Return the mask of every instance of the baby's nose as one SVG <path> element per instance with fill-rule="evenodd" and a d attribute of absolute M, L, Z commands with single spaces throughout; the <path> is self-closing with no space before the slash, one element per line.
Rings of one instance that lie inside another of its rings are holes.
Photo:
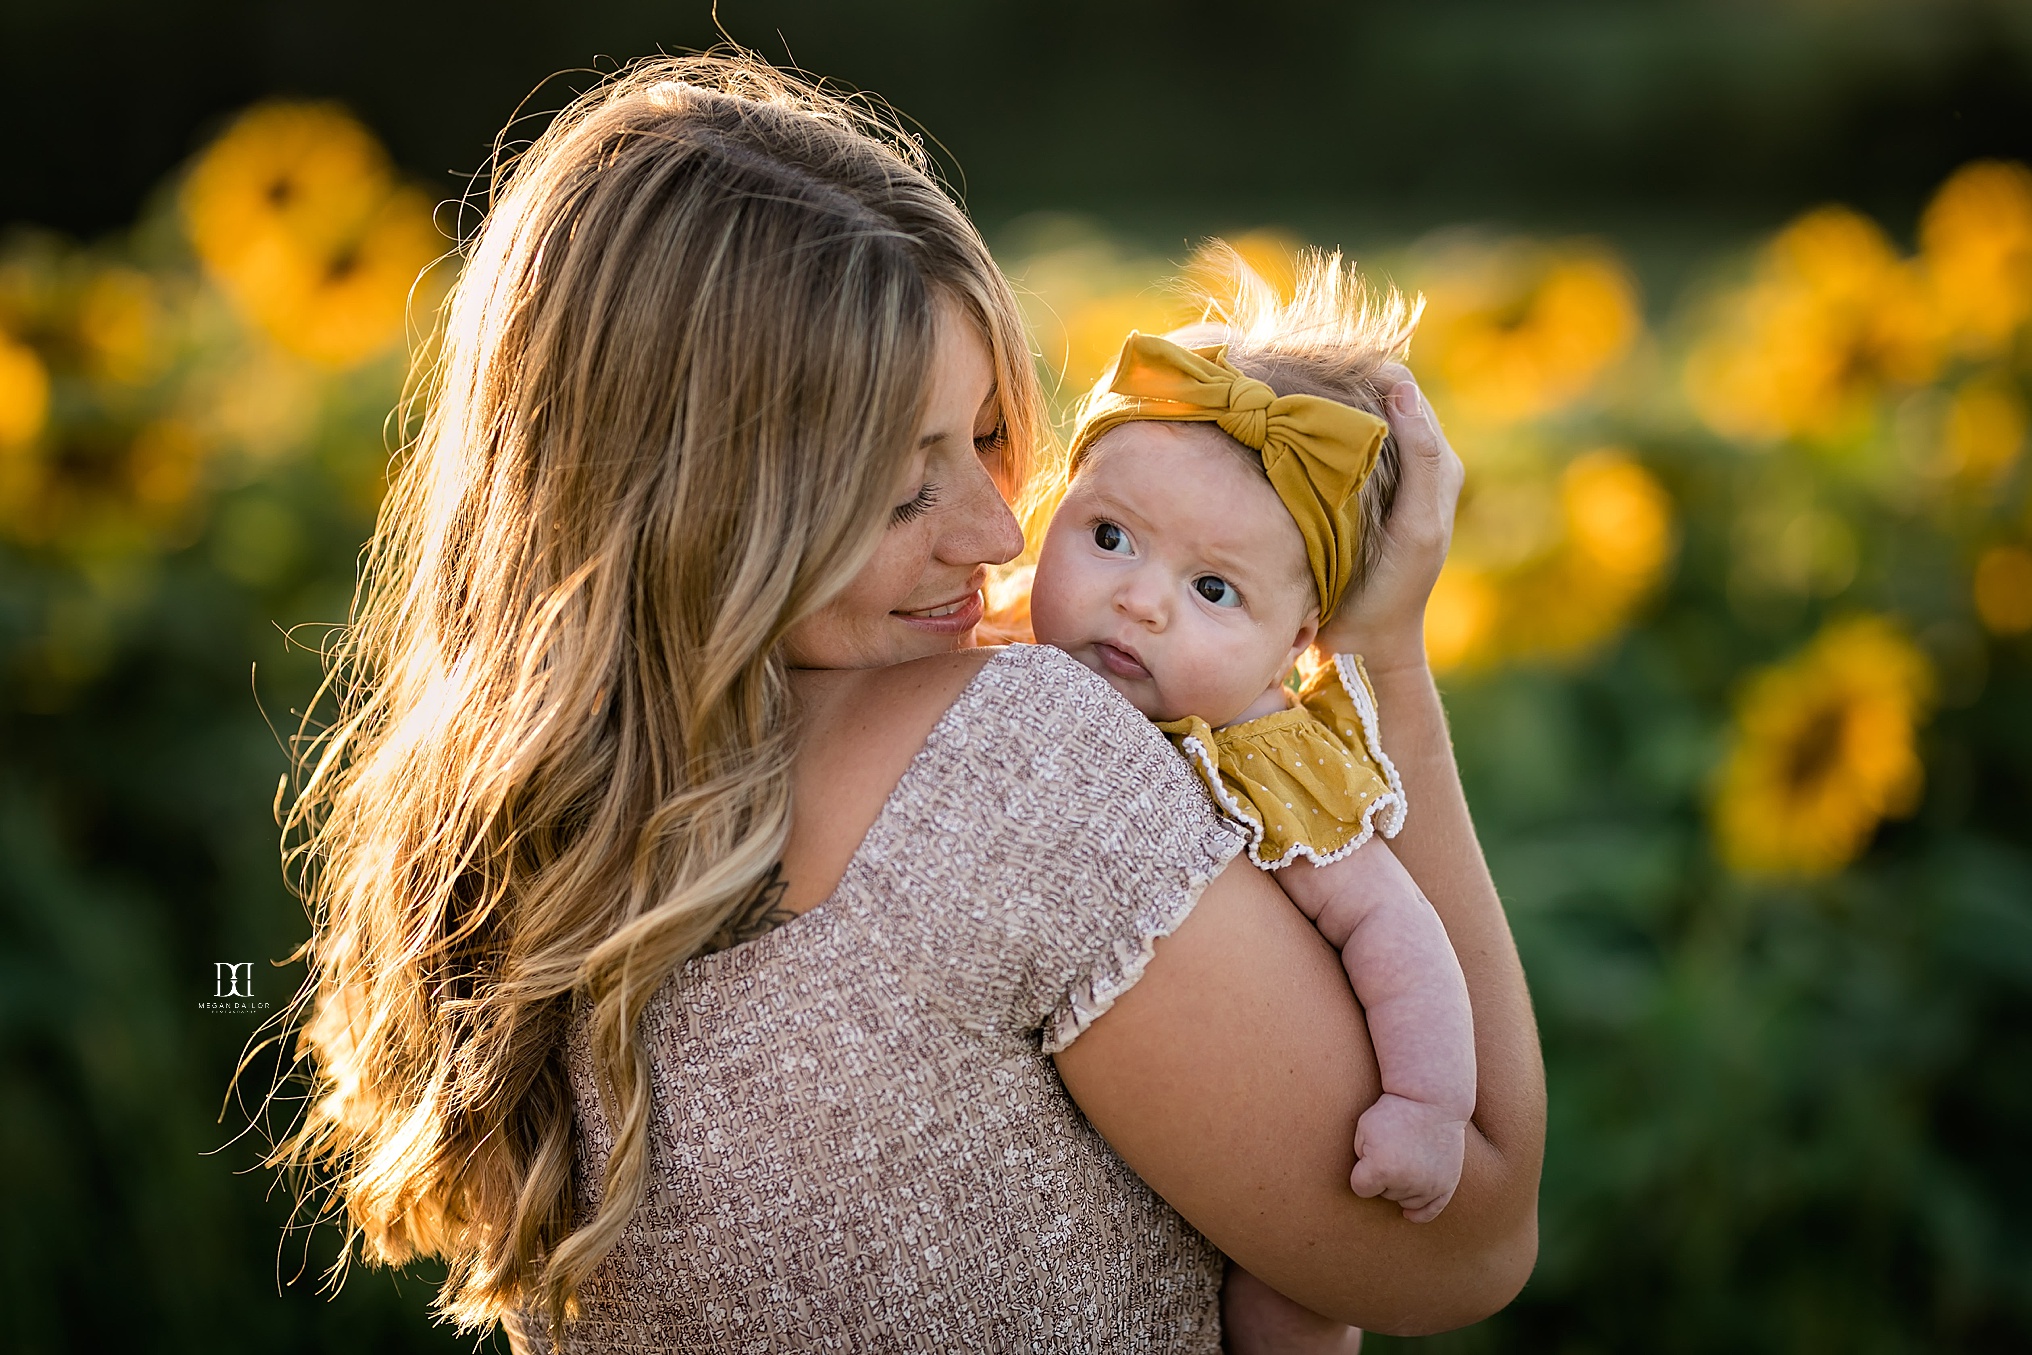
<path fill-rule="evenodd" d="M 1157 626 L 1162 624 L 1165 616 L 1165 594 L 1161 586 L 1145 572 L 1139 571 L 1123 582 L 1116 595 L 1116 606 L 1119 611 L 1141 624 Z"/>

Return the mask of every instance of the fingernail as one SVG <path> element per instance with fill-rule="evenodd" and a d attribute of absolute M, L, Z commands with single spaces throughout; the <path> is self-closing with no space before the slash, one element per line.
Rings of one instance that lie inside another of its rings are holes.
<path fill-rule="evenodd" d="M 1396 384 L 1391 393 L 1392 403 L 1397 412 L 1403 417 L 1414 417 L 1420 413 L 1421 401 L 1419 390 L 1414 382 L 1407 381 Z"/>

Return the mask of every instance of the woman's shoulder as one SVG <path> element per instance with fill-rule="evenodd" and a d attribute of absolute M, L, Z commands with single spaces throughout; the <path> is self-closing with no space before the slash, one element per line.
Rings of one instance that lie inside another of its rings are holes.
<path fill-rule="evenodd" d="M 1177 758 L 1161 732 L 1107 682 L 1062 650 L 1040 645 L 1012 645 L 985 652 L 972 676 L 955 691 L 939 728 L 949 741 L 973 746 L 1002 745 L 1018 756 L 1045 756 L 1068 767 L 1087 769 L 1103 784 L 1115 776 L 1147 781 L 1161 766 L 1168 771 Z"/>
<path fill-rule="evenodd" d="M 799 675 L 800 693 L 819 727 L 845 732 L 850 741 L 895 739 L 915 746 L 950 712 L 956 711 L 972 724 L 1041 727 L 1062 738 L 1152 744 L 1152 726 L 1105 681 L 1063 651 L 1047 646 L 1021 644 L 964 650 L 875 669 L 810 672 Z"/>
<path fill-rule="evenodd" d="M 1228 833 L 1187 765 L 1158 730 L 1103 679 L 1063 652 L 1044 646 L 1016 645 L 943 655 L 863 673 L 806 675 L 806 725 L 798 772 L 807 833 L 829 827 L 827 848 L 814 856 L 841 863 L 884 808 L 890 828 L 909 825 L 908 838 L 968 824 L 968 836 L 1012 869 L 1077 845 L 1077 861 L 1092 871 L 1113 853 L 1161 853 L 1191 842 L 1197 857 L 1205 839 Z M 838 878 L 836 871 L 817 869 L 813 881 Z M 804 845 L 793 833 L 792 855 Z"/>
<path fill-rule="evenodd" d="M 1060 651 L 1038 646 L 1015 646 L 929 665 L 924 683 L 960 685 L 868 834 L 850 879 L 855 896 L 874 902 L 892 955 L 922 955 L 926 992 L 937 991 L 970 1021 L 992 1012 L 1049 1052 L 1066 1046 L 1140 976 L 1158 938 L 1171 933 L 1241 842 L 1234 829 L 1218 815 L 1191 770 L 1158 730 L 1103 679 Z M 897 909 L 896 899 L 920 899 L 920 907 Z M 908 699 L 936 702 L 927 691 Z"/>
<path fill-rule="evenodd" d="M 1150 724 L 1103 681 L 1061 651 L 1031 645 L 937 655 L 879 669 L 802 671 L 792 677 L 800 709 L 792 830 L 782 865 L 791 884 L 783 905 L 795 913 L 826 898 L 881 812 L 951 818 L 954 804 L 1010 804 L 1012 784 L 1041 776 L 1056 783 L 1060 817 L 1076 820 L 1099 809 L 1111 786 L 1138 785 L 1157 795 L 1175 756 Z M 1010 826 L 1005 814 L 988 814 L 981 826 L 998 834 Z"/>

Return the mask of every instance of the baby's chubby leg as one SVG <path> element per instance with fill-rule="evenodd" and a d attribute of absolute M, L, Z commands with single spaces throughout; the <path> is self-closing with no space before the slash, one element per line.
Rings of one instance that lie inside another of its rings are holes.
<path fill-rule="evenodd" d="M 1230 1260 L 1222 1293 L 1223 1348 L 1230 1355 L 1353 1355 L 1361 1349 L 1362 1331 L 1318 1315 L 1291 1300 Z"/>
<path fill-rule="evenodd" d="M 1276 873 L 1286 893 L 1340 952 L 1355 992 L 1365 1008 L 1385 1094 L 1358 1120 L 1351 1186 L 1362 1197 L 1382 1196 L 1400 1204 L 1407 1219 L 1421 1223 L 1436 1217 L 1451 1198 L 1461 1175 L 1467 1121 L 1474 1107 L 1475 1061 L 1471 1007 L 1460 966 L 1437 914 L 1395 856 L 1378 840 L 1323 868 L 1301 861 Z"/>

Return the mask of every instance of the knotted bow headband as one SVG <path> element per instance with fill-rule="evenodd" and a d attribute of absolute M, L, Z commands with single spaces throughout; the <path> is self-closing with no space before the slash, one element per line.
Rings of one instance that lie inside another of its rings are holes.
<path fill-rule="evenodd" d="M 1272 487 L 1302 533 L 1323 619 L 1334 614 L 1352 579 L 1362 536 L 1356 495 L 1373 469 L 1388 427 L 1382 418 L 1323 397 L 1301 394 L 1278 396 L 1268 384 L 1245 375 L 1226 359 L 1226 345 L 1189 349 L 1159 337 L 1132 333 L 1124 344 L 1109 391 L 1124 400 L 1091 415 L 1075 433 L 1069 466 L 1075 471 L 1099 437 L 1124 423 L 1141 420 L 1210 422 L 1259 455 Z"/>

